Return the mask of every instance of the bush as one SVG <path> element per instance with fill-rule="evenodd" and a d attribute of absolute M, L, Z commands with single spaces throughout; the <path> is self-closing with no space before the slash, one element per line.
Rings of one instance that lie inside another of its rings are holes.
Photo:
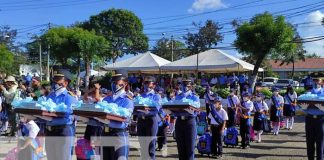
<path fill-rule="evenodd" d="M 306 91 L 304 88 L 297 88 L 299 89 L 295 89 L 295 91 L 297 94 L 299 96 L 307 92 Z"/>
<path fill-rule="evenodd" d="M 216 92 L 218 95 L 219 96 L 223 98 L 224 99 L 226 99 L 230 94 L 230 90 L 227 88 L 223 89 L 221 89 L 216 91 Z"/>
<path fill-rule="evenodd" d="M 201 98 L 203 98 L 205 92 L 205 88 L 200 85 L 196 85 L 195 87 L 195 91 L 197 95 Z"/>
<path fill-rule="evenodd" d="M 259 91 L 265 96 L 266 99 L 270 99 L 272 95 L 272 93 L 269 88 L 263 88 Z"/>

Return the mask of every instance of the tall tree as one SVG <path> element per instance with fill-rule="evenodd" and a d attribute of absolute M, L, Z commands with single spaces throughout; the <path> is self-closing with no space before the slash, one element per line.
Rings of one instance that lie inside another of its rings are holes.
<path fill-rule="evenodd" d="M 189 55 L 188 49 L 187 51 L 186 48 L 185 44 L 180 41 L 168 39 L 169 38 L 163 38 L 159 40 L 158 40 L 153 48 L 153 50 L 152 52 L 157 55 L 170 61 L 172 60 L 172 49 L 173 51 L 173 60 L 175 61 L 185 57 Z"/>
<path fill-rule="evenodd" d="M 287 54 L 295 51 L 297 45 L 294 43 L 292 43 L 295 34 L 293 26 L 284 20 L 286 19 L 282 16 L 277 16 L 275 17 L 270 14 L 266 12 L 264 13 L 255 15 L 249 22 L 245 22 L 237 26 L 236 31 L 235 29 L 237 38 L 234 43 L 240 53 L 246 56 L 251 56 L 256 60 L 250 81 L 251 86 L 254 88 L 257 77 L 258 70 L 263 61 L 269 56 L 275 53 Z"/>
<path fill-rule="evenodd" d="M 89 21 L 83 22 L 80 26 L 90 31 L 93 30 L 99 35 L 104 36 L 111 44 L 111 52 L 112 57 L 105 57 L 108 59 L 112 59 L 114 63 L 118 57 L 122 57 L 125 54 L 136 54 L 139 52 L 145 52 L 148 48 L 148 40 L 147 36 L 143 32 L 143 25 L 140 19 L 133 13 L 127 10 L 119 9 L 109 9 L 111 10 L 104 11 L 97 15 L 91 16 Z"/>
<path fill-rule="evenodd" d="M 222 28 L 219 24 L 211 20 L 207 20 L 204 26 L 200 26 L 199 24 L 195 24 L 194 22 L 194 26 L 198 27 L 199 29 L 198 33 L 188 33 L 185 38 L 186 39 L 186 43 L 189 49 L 192 54 L 196 54 L 203 51 L 207 50 L 215 46 L 217 46 L 218 42 L 222 41 L 223 40 L 223 36 L 219 32 Z"/>
<path fill-rule="evenodd" d="M 68 67 L 67 59 L 75 57 L 79 54 L 80 51 L 77 42 L 78 44 L 78 39 L 75 38 L 75 34 L 83 29 L 71 28 L 61 27 L 57 27 L 49 30 L 43 35 L 40 37 L 43 42 L 43 48 L 48 49 L 48 44 L 50 44 L 50 50 L 51 56 L 55 59 L 64 67 Z"/>
<path fill-rule="evenodd" d="M 87 88 L 89 84 L 90 70 L 91 70 L 90 66 L 92 61 L 93 61 L 97 58 L 99 58 L 105 56 L 105 53 L 110 51 L 106 48 L 108 48 L 108 42 L 104 37 L 95 35 L 95 32 L 84 31 L 82 32 L 78 32 L 77 35 L 79 40 L 78 45 L 80 49 L 80 54 L 83 60 L 84 60 L 86 72 L 85 83 L 85 87 Z"/>
<path fill-rule="evenodd" d="M 6 26 L 7 25 L 3 26 L 0 26 L 0 42 L 1 44 L 5 44 L 8 48 L 9 50 L 14 52 L 18 50 L 18 47 L 14 45 L 15 40 L 17 35 L 17 30 L 13 29 L 10 28 L 10 26 Z"/>
<path fill-rule="evenodd" d="M 303 47 L 302 43 L 296 43 L 297 46 L 296 47 L 294 51 L 287 53 L 283 54 L 276 52 L 275 51 L 272 55 L 272 57 L 277 63 L 277 61 L 281 61 L 280 66 L 284 65 L 285 64 L 287 65 L 292 64 L 292 70 L 291 79 L 294 79 L 295 67 L 295 62 L 301 60 L 305 61 L 305 54 L 306 52 Z M 296 35 L 293 41 L 299 42 L 301 41 L 301 37 L 298 34 L 296 29 L 295 28 L 295 33 Z"/>
<path fill-rule="evenodd" d="M 0 44 L 0 73 L 4 73 L 11 74 L 12 69 L 13 71 L 14 55 L 8 48 L 5 44 Z M 17 70 L 17 68 L 14 69 Z"/>

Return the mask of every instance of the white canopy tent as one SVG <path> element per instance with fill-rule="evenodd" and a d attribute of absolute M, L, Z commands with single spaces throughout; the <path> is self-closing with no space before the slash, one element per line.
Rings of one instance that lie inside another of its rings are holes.
<path fill-rule="evenodd" d="M 131 58 L 118 62 L 101 67 L 106 70 L 119 70 L 126 71 L 129 73 L 133 72 L 148 73 L 159 73 L 160 71 L 160 67 L 166 64 L 170 63 L 171 62 L 167 60 L 156 55 L 151 53 L 152 52 L 145 52 L 147 53 L 140 54 Z"/>
<path fill-rule="evenodd" d="M 90 76 L 102 76 L 102 73 L 97 72 L 99 71 L 94 70 L 90 70 Z M 86 74 L 86 71 L 84 71 L 80 72 L 79 78 L 80 77 L 84 78 Z"/>
<path fill-rule="evenodd" d="M 165 65 L 161 67 L 163 73 L 164 72 L 177 72 L 184 73 L 190 71 L 196 71 L 197 69 L 197 59 L 198 57 L 198 71 L 203 72 L 213 73 L 230 72 L 239 72 L 250 71 L 254 69 L 254 65 L 253 65 L 228 54 L 227 54 L 220 50 L 216 49 L 212 49 L 199 53 L 197 57 L 197 55 L 197 54 L 181 59 Z M 264 70 L 260 67 L 259 72 L 261 72 Z"/>

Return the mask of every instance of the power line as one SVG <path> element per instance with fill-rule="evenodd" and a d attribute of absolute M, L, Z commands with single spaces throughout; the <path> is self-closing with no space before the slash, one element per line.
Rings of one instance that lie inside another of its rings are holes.
<path fill-rule="evenodd" d="M 63 4 L 63 2 L 59 4 L 57 3 L 55 4 L 53 3 L 49 5 L 48 4 L 44 5 L 45 4 L 41 5 L 26 6 L 20 5 L 22 6 L 16 6 L 16 8 L 10 9 L 2 9 L 0 10 L 1 12 L 16 11 L 22 11 L 27 10 L 42 9 L 51 8 L 64 7 L 78 5 L 83 5 L 87 4 L 100 3 L 106 1 L 104 0 L 96 0 L 94 1 L 85 2 L 83 1 L 74 1 L 74 3 L 68 2 L 64 2 Z"/>

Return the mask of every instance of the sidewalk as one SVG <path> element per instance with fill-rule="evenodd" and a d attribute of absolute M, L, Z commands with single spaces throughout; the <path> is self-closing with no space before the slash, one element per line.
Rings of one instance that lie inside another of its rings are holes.
<path fill-rule="evenodd" d="M 229 160 L 246 159 L 279 160 L 285 160 L 292 159 L 296 160 L 307 159 L 306 150 L 305 134 L 304 117 L 300 116 L 295 118 L 295 125 L 293 130 L 281 130 L 278 136 L 267 134 L 263 135 L 263 143 L 251 143 L 251 148 L 245 150 L 237 148 L 224 148 L 224 154 L 223 159 Z M 168 137 L 168 157 L 164 158 L 161 156 L 161 152 L 157 152 L 157 159 L 165 159 L 170 160 L 177 159 L 177 149 L 175 140 L 171 137 Z M 129 160 L 135 160 L 139 159 L 139 145 L 137 141 L 137 137 L 130 137 L 130 146 L 131 144 Z M 10 143 L 2 138 L 0 141 L 0 160 L 4 159 L 5 156 L 9 150 L 16 146 L 16 142 L 14 141 Z M 203 157 L 196 151 L 196 159 L 200 160 L 207 159 L 209 157 Z M 78 126 L 78 133 L 83 133 L 84 125 Z"/>

